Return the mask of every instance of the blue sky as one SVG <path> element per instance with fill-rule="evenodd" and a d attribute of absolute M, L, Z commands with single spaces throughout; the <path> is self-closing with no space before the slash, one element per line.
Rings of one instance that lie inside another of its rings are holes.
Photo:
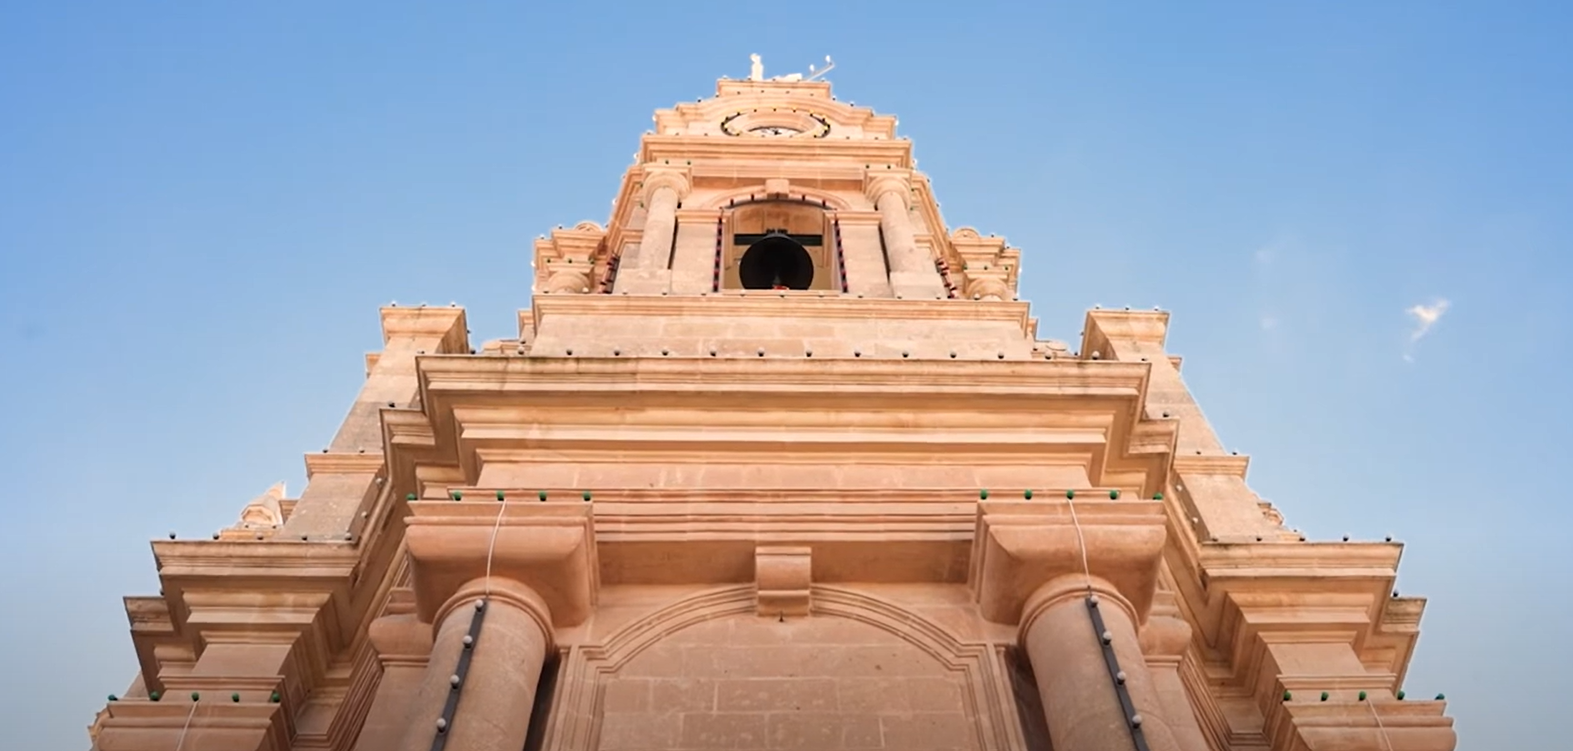
<path fill-rule="evenodd" d="M 1314 539 L 1395 537 L 1407 542 L 1399 589 L 1432 598 L 1406 688 L 1415 696 L 1446 692 L 1465 747 L 1557 749 L 1562 676 L 1573 670 L 1567 639 L 1570 507 L 1559 488 L 1573 414 L 1569 285 L 1573 280 L 1573 62 L 1566 5 L 1501 2 L 1261 3 L 859 3 L 600 4 L 190 3 L 6 3 L 0 9 L 0 466 L 11 490 L 0 538 L 0 666 L 11 684 L 0 717 L 18 748 L 85 749 L 84 728 L 107 693 L 122 691 L 136 670 L 120 596 L 158 591 L 147 540 L 171 532 L 200 537 L 233 522 L 245 502 L 279 479 L 303 487 L 302 455 L 326 445 L 362 381 L 362 353 L 380 346 L 377 307 L 389 301 L 465 304 L 476 341 L 512 335 L 515 310 L 528 305 L 530 239 L 560 224 L 605 219 L 620 177 L 655 109 L 711 94 L 717 76 L 745 76 L 751 51 L 779 74 L 834 55 L 837 95 L 899 116 L 950 223 L 1003 234 L 1023 250 L 1023 287 L 1045 334 L 1073 340 L 1088 306 L 1162 306 L 1174 312 L 1169 349 L 1186 357 L 1186 379 L 1229 448 L 1253 455 L 1251 484 Z M 1447 306 L 1418 341 L 1412 306 Z"/>

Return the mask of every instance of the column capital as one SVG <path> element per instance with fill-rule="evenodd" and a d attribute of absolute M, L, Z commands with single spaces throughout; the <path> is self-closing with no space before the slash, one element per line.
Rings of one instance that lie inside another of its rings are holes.
<path fill-rule="evenodd" d="M 646 166 L 640 189 L 640 198 L 648 204 L 656 191 L 662 188 L 668 188 L 676 193 L 678 200 L 685 198 L 691 191 L 690 171 L 687 167 L 657 166 Z"/>
<path fill-rule="evenodd" d="M 893 193 L 901 198 L 904 207 L 910 207 L 911 189 L 910 173 L 905 170 L 877 170 L 870 169 L 864 173 L 864 191 L 867 198 L 873 203 L 878 204 L 879 198 L 888 193 Z"/>
<path fill-rule="evenodd" d="M 479 596 L 469 591 L 474 582 L 486 576 L 511 580 L 539 594 L 556 626 L 571 626 L 583 621 L 593 610 L 599 588 L 599 568 L 589 503 L 509 501 L 411 501 L 406 541 L 413 566 L 413 579 L 418 613 L 423 622 L 438 623 L 440 612 L 459 596 Z"/>
<path fill-rule="evenodd" d="M 1083 562 L 1094 580 L 1102 579 L 1130 605 L 1134 623 L 1140 623 L 1152 606 L 1166 530 L 1166 518 L 1161 501 L 1121 501 L 1106 499 L 1074 503 L 1074 516 L 1070 500 L 1044 501 L 980 502 L 968 581 L 984 617 L 999 623 L 1019 623 L 1025 602 L 1047 582 L 1068 574 L 1087 578 Z"/>
<path fill-rule="evenodd" d="M 424 665 L 432 651 L 433 639 L 430 625 L 423 623 L 411 612 L 380 617 L 368 626 L 368 639 L 377 653 L 379 661 L 385 666 L 398 664 L 413 665 Z"/>
<path fill-rule="evenodd" d="M 442 623 L 455 611 L 474 608 L 476 604 L 484 600 L 494 603 L 509 605 L 530 616 L 550 642 L 554 631 L 550 607 L 540 594 L 530 587 L 515 580 L 495 576 L 489 577 L 484 576 L 470 581 L 461 586 L 437 611 L 431 627 L 432 631 L 441 628 Z"/>
<path fill-rule="evenodd" d="M 1003 279 L 1003 272 L 998 276 L 977 276 L 969 274 L 967 280 L 965 293 L 968 298 L 975 299 L 989 299 L 1009 300 L 1015 297 L 1010 287 Z"/>
<path fill-rule="evenodd" d="M 574 293 L 588 293 L 591 285 L 589 275 L 592 269 L 583 265 L 571 268 L 563 267 L 555 268 L 547 279 L 544 291 L 551 294 Z"/>
<path fill-rule="evenodd" d="M 1124 612 L 1133 623 L 1137 623 L 1137 611 L 1129 600 L 1110 582 L 1100 577 L 1081 574 L 1064 574 L 1045 582 L 1027 597 L 1021 608 L 1018 630 L 1020 640 L 1025 644 L 1025 638 L 1039 616 L 1049 609 L 1070 600 L 1082 601 L 1090 594 L 1099 597 L 1099 606 L 1103 608 L 1116 608 Z"/>

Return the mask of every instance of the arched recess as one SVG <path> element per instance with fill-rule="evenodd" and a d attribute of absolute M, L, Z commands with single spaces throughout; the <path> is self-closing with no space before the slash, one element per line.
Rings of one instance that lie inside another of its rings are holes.
<path fill-rule="evenodd" d="M 800 200 L 820 205 L 829 210 L 848 211 L 855 208 L 847 198 L 837 193 L 795 185 L 790 185 L 784 196 L 769 196 L 765 184 L 760 184 L 735 189 L 714 195 L 705 200 L 698 208 L 713 210 L 718 210 L 753 202 L 769 200 Z"/>
<path fill-rule="evenodd" d="M 972 719 L 975 747 L 987 751 L 1024 748 L 1021 725 L 1004 663 L 1004 653 L 1010 645 L 962 641 L 922 615 L 896 604 L 849 588 L 815 585 L 812 589 L 812 618 L 848 619 L 896 637 L 919 650 L 943 668 L 959 675 L 966 712 Z M 566 657 L 558 703 L 554 706 L 545 749 L 564 751 L 601 748 L 601 722 L 607 682 L 644 651 L 687 628 L 718 619 L 755 614 L 757 593 L 751 584 L 706 591 L 676 602 L 622 628 L 599 644 L 574 648 Z"/>

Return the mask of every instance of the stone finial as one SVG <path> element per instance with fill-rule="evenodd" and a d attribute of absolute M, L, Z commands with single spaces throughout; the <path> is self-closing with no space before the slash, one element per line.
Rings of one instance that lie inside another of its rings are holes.
<path fill-rule="evenodd" d="M 242 512 L 237 526 L 244 528 L 269 527 L 284 523 L 281 503 L 286 493 L 285 482 L 276 483 L 263 493 L 248 503 Z"/>

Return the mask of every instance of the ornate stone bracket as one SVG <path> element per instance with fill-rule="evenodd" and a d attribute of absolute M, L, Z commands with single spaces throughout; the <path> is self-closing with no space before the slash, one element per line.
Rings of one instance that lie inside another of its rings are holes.
<path fill-rule="evenodd" d="M 810 610 L 811 564 L 812 547 L 759 546 L 756 550 L 755 568 L 757 585 L 757 613 L 762 616 L 807 616 Z"/>
<path fill-rule="evenodd" d="M 521 582 L 538 593 L 548 606 L 555 626 L 562 627 L 579 624 L 593 611 L 599 586 L 599 570 L 590 504 L 577 502 L 411 501 L 406 541 L 413 565 L 413 584 L 416 594 L 416 611 L 423 622 L 434 623 L 440 608 L 466 583 L 489 575 Z"/>
<path fill-rule="evenodd" d="M 1075 503 L 1074 520 L 1070 503 L 1065 498 L 1044 501 L 980 502 L 968 580 L 984 617 L 999 623 L 1017 623 L 1024 603 L 1042 584 L 1058 576 L 1084 574 L 1082 550 L 1092 575 L 1108 581 L 1130 602 L 1138 619 L 1144 619 L 1152 604 L 1165 536 L 1165 517 L 1162 504 L 1156 501 L 1123 501 L 1090 499 Z"/>

